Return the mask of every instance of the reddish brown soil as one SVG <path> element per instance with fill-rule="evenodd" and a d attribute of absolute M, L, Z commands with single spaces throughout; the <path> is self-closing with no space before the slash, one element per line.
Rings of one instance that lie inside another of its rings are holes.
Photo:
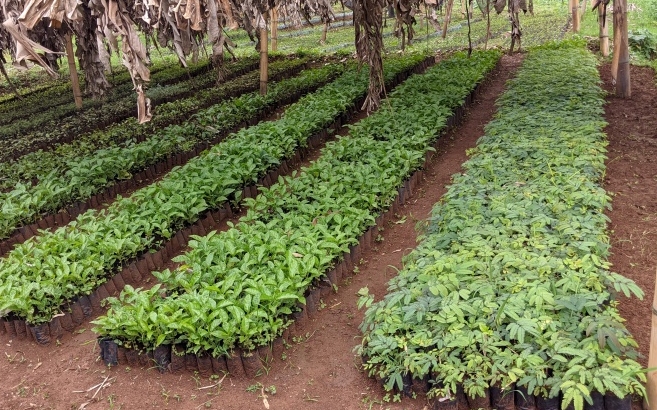
<path fill-rule="evenodd" d="M 88 325 L 73 337 L 65 336 L 58 347 L 43 348 L 27 342 L 5 344 L 0 355 L 0 372 L 3 376 L 0 388 L 0 409 L 50 408 L 55 409 L 135 409 L 158 408 L 183 409 L 266 409 L 260 391 L 248 392 L 247 387 L 260 383 L 265 387 L 276 386 L 276 395 L 268 394 L 268 402 L 271 409 L 425 409 L 425 398 L 412 399 L 404 398 L 401 403 L 384 402 L 384 390 L 360 370 L 360 360 L 352 350 L 360 341 L 358 328 L 362 315 L 356 308 L 357 291 L 366 285 L 379 298 L 385 294 L 387 282 L 401 265 L 401 258 L 416 246 L 414 223 L 427 217 L 432 207 L 445 192 L 445 187 L 467 158 L 464 151 L 474 146 L 494 112 L 494 102 L 519 65 L 521 56 L 503 57 L 501 67 L 477 99 L 462 125 L 445 136 L 436 155 L 414 195 L 400 211 L 398 221 L 389 224 L 384 231 L 379 246 L 364 254 L 358 273 L 339 287 L 339 291 L 322 302 L 326 306 L 295 335 L 282 360 L 276 359 L 266 373 L 255 380 L 242 380 L 226 377 L 222 383 L 188 373 L 159 375 L 154 369 L 120 367 L 108 369 L 99 361 L 95 338 Z M 107 377 L 107 386 L 98 388 Z"/>
<path fill-rule="evenodd" d="M 639 344 L 639 351 L 643 356 L 639 361 L 645 366 L 648 359 L 651 316 L 651 304 L 654 292 L 657 257 L 655 245 L 657 241 L 657 115 L 655 110 L 657 106 L 657 90 L 655 73 L 651 68 L 631 66 L 632 98 L 626 100 L 615 97 L 610 74 L 610 67 L 608 63 L 599 69 L 605 88 L 609 93 L 604 115 L 609 123 L 605 130 L 609 140 L 605 188 L 613 197 L 612 210 L 606 213 L 610 218 L 611 259 L 614 271 L 634 280 L 645 293 L 644 300 L 621 298 L 620 312 L 627 321 L 626 325 Z"/>

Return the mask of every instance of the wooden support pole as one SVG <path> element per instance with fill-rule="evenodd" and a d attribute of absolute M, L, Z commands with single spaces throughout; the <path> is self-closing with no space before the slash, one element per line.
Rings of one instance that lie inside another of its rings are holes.
<path fill-rule="evenodd" d="M 271 51 L 277 51 L 278 39 L 278 8 L 274 7 L 270 12 L 271 30 Z"/>
<path fill-rule="evenodd" d="M 69 69 L 69 72 L 72 84 L 73 93 L 75 104 L 78 109 L 82 108 L 82 93 L 81 95 L 79 80 L 75 62 L 75 58 L 73 50 L 72 35 L 69 33 L 65 35 L 66 51 Z"/>
<path fill-rule="evenodd" d="M 468 31 L 468 57 L 470 57 L 472 53 L 473 47 L 472 49 L 471 29 L 470 16 L 470 12 L 467 1 L 466 4 L 466 12 Z"/>
<path fill-rule="evenodd" d="M 579 6 L 579 1 L 577 0 L 570 0 L 570 4 L 572 17 L 572 24 L 573 32 L 577 34 L 580 30 Z"/>
<path fill-rule="evenodd" d="M 598 6 L 599 28 L 599 33 L 600 51 L 603 57 L 607 57 L 609 54 L 609 44 L 608 25 L 606 21 L 605 22 L 606 16 L 605 10 L 607 6 L 602 3 Z"/>
<path fill-rule="evenodd" d="M 611 68 L 612 84 L 615 86 L 617 82 L 618 71 L 618 67 L 620 52 L 620 43 L 621 45 L 620 36 L 620 30 L 619 15 L 616 11 L 616 0 L 614 2 L 612 6 L 613 12 L 612 21 L 613 19 L 613 55 L 612 59 Z"/>
<path fill-rule="evenodd" d="M 648 368 L 653 368 L 657 367 L 657 278 L 656 276 L 655 285 L 655 290 L 653 298 L 651 317 L 651 333 L 649 353 Z M 644 406 L 645 409 L 657 410 L 657 371 L 652 371 L 647 373 L 647 382 L 646 386 L 647 390 L 647 402 Z"/>
<path fill-rule="evenodd" d="M 266 95 L 267 91 L 268 73 L 268 32 L 266 26 L 260 29 L 260 95 Z"/>
<path fill-rule="evenodd" d="M 442 32 L 442 38 L 444 39 L 446 38 L 447 28 L 450 21 L 452 10 L 454 0 L 448 0 L 447 6 L 445 14 L 444 26 Z"/>
<path fill-rule="evenodd" d="M 484 49 L 487 50 L 487 47 L 488 41 L 491 35 L 490 28 L 490 15 L 491 9 L 490 4 L 490 0 L 486 0 L 486 11 L 487 22 L 486 37 L 485 42 Z"/>
<path fill-rule="evenodd" d="M 618 67 L 616 87 L 616 96 L 623 98 L 631 98 L 630 69 L 629 41 L 628 34 L 627 7 L 627 0 L 616 0 L 614 13 L 616 13 L 616 9 L 618 9 L 619 16 L 618 20 L 619 24 L 619 28 L 618 32 L 620 37 L 620 41 L 618 57 Z"/>
<path fill-rule="evenodd" d="M 320 44 L 323 45 L 326 43 L 328 28 L 329 30 L 329 22 L 325 22 L 320 40 Z"/>

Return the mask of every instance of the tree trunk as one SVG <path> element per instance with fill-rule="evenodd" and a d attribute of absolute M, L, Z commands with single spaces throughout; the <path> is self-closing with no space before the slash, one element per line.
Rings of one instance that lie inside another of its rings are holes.
<path fill-rule="evenodd" d="M 278 35 L 278 9 L 279 8 L 275 7 L 271 10 L 271 47 L 272 51 L 277 51 Z"/>
<path fill-rule="evenodd" d="M 82 108 L 82 99 L 78 75 L 76 67 L 72 41 L 72 35 L 69 33 L 65 35 L 66 51 L 73 93 L 75 104 L 78 109 Z"/>
<path fill-rule="evenodd" d="M 509 1 L 509 5 L 507 7 L 509 18 L 511 25 L 511 43 L 510 47 L 509 54 L 513 53 L 515 43 L 517 42 L 519 52 L 521 49 L 521 37 L 522 35 L 519 18 L 519 4 L 516 2 Z"/>
<path fill-rule="evenodd" d="M 326 42 L 328 29 L 329 29 L 330 24 L 329 22 L 325 22 L 324 25 L 320 41 L 320 44 L 324 45 Z"/>
<path fill-rule="evenodd" d="M 614 0 L 614 14 L 617 15 L 619 42 L 617 75 L 616 88 L 616 95 L 622 98 L 631 98 L 629 51 L 628 29 L 627 18 L 627 0 Z"/>
<path fill-rule="evenodd" d="M 444 39 L 446 38 L 447 28 L 450 21 L 452 11 L 453 3 L 454 0 L 448 0 L 447 7 L 445 12 L 445 16 L 444 25 L 442 33 L 442 38 Z"/>
<path fill-rule="evenodd" d="M 472 47 L 471 30 L 470 15 L 470 11 L 468 6 L 469 0 L 467 0 L 466 5 L 466 11 L 468 30 L 468 57 L 470 57 L 472 53 L 473 48 Z"/>
<path fill-rule="evenodd" d="M 380 104 L 380 97 L 384 90 L 383 65 L 381 53 L 383 49 L 382 22 L 383 17 L 382 12 L 385 5 L 384 0 L 354 0 L 354 15 L 353 15 L 355 38 L 355 43 L 358 59 L 361 64 L 365 63 L 369 65 L 369 83 L 367 96 L 361 109 L 366 111 L 368 114 L 378 108 Z"/>
<path fill-rule="evenodd" d="M 219 19 L 218 14 L 218 5 L 216 0 L 211 0 L 207 2 L 208 10 L 208 16 L 206 25 L 207 31 L 207 35 L 212 47 L 212 53 L 211 60 L 216 72 L 216 84 L 218 85 L 223 83 L 226 78 L 226 70 L 224 64 L 224 48 L 228 49 L 226 42 L 227 37 L 225 36 L 222 24 L 224 19 Z M 205 46 L 201 43 L 201 47 L 205 50 Z"/>
<path fill-rule="evenodd" d="M 268 72 L 268 34 L 267 30 L 266 26 L 260 29 L 260 94 L 264 96 L 267 92 Z"/>
<path fill-rule="evenodd" d="M 619 15 L 616 11 L 615 0 L 612 5 L 613 15 L 613 47 L 613 54 L 611 66 L 612 85 L 616 86 L 615 85 L 617 81 L 618 67 L 620 52 L 620 33 L 619 35 L 620 25 L 618 19 Z"/>
<path fill-rule="evenodd" d="M 570 4 L 572 17 L 572 24 L 573 32 L 577 34 L 580 30 L 579 8 L 579 4 L 578 0 L 570 0 Z"/>
<path fill-rule="evenodd" d="M 599 33 L 600 51 L 603 56 L 606 57 L 609 55 L 609 45 L 608 26 L 606 20 L 606 5 L 600 3 L 598 7 L 599 25 Z"/>
<path fill-rule="evenodd" d="M 490 13 L 491 9 L 490 4 L 490 0 L 486 0 L 486 6 L 487 22 L 486 37 L 485 42 L 484 49 L 487 50 L 487 44 L 490 37 Z"/>
<path fill-rule="evenodd" d="M 570 10 L 571 18 L 573 21 L 573 33 L 579 33 L 579 1 L 577 0 L 570 0 Z"/>

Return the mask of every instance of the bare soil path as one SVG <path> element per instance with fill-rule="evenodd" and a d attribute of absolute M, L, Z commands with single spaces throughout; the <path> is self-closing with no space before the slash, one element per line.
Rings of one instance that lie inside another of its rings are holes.
<path fill-rule="evenodd" d="M 632 98 L 627 100 L 615 97 L 611 80 L 609 63 L 599 67 L 604 89 L 609 92 L 604 114 L 609 125 L 604 129 L 609 139 L 607 169 L 604 186 L 613 198 L 612 205 L 613 209 L 607 213 L 611 220 L 609 224 L 613 270 L 635 281 L 646 292 L 643 300 L 621 298 L 620 313 L 627 321 L 626 325 L 639 344 L 639 350 L 643 357 L 639 361 L 646 367 L 649 350 L 651 311 L 657 264 L 657 91 L 655 72 L 651 68 L 631 66 Z"/>

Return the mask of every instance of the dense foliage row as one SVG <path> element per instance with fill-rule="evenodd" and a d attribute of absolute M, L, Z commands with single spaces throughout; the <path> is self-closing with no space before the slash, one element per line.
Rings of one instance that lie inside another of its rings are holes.
<path fill-rule="evenodd" d="M 9 105 L 14 103 L 22 98 L 39 93 L 49 92 L 57 87 L 66 87 L 66 80 L 58 79 L 60 81 L 34 84 L 32 87 L 25 87 L 21 86 L 18 91 L 20 98 L 16 96 L 16 93 L 7 85 L 4 86 L 2 95 L 0 95 L 0 112 L 9 111 Z M 15 86 L 15 83 L 11 84 Z"/>
<path fill-rule="evenodd" d="M 54 144 L 71 140 L 85 134 L 102 128 L 135 115 L 134 96 L 128 95 L 109 104 L 98 104 L 80 113 L 60 121 L 58 117 L 61 107 L 47 111 L 44 115 L 15 122 L 0 129 L 0 160 L 4 161 L 41 148 L 50 147 Z M 206 95 L 199 96 L 197 92 L 210 92 L 216 81 L 216 74 L 208 71 L 206 74 L 185 80 L 172 85 L 151 87 L 147 93 L 158 113 L 166 102 L 178 103 L 183 98 L 189 102 L 203 99 Z M 242 73 L 245 68 L 249 70 L 255 68 L 258 60 L 246 58 L 231 64 L 231 72 L 236 73 Z"/>
<path fill-rule="evenodd" d="M 24 102 L 8 111 L 3 111 L 10 107 L 0 106 L 0 125 L 10 124 L 10 126 L 4 127 L 0 133 L 0 138 L 18 135 L 26 132 L 52 119 L 61 119 L 74 114 L 78 114 L 92 108 L 97 108 L 109 103 L 117 102 L 130 96 L 134 99 L 133 84 L 127 71 L 123 71 L 109 79 L 113 86 L 102 99 L 83 98 L 83 109 L 77 109 L 73 101 L 73 95 L 71 90 L 63 90 L 54 95 L 46 97 L 31 96 L 31 102 Z M 209 63 L 205 62 L 184 68 L 179 65 L 170 63 L 166 66 L 156 65 L 151 68 L 151 76 L 150 87 L 160 87 L 191 78 L 211 70 Z"/>
<path fill-rule="evenodd" d="M 23 95 L 21 99 L 11 98 L 0 102 L 0 123 L 6 123 L 10 120 L 26 117 L 34 113 L 40 113 L 63 104 L 72 104 L 73 96 L 70 80 L 66 80 L 66 75 L 63 82 L 45 84 L 42 88 L 36 89 Z M 158 59 L 150 66 L 151 80 L 160 85 L 169 84 L 181 78 L 181 74 L 195 76 L 208 70 L 209 66 L 207 62 L 189 65 L 189 69 L 185 69 L 170 59 Z M 110 98 L 116 98 L 114 95 L 117 90 L 124 94 L 124 87 L 132 88 L 132 81 L 127 70 L 121 69 L 110 75 L 107 79 L 113 87 L 103 99 Z M 80 75 L 81 88 L 84 88 L 85 75 Z M 88 104 L 93 100 L 84 98 L 83 104 Z"/>
<path fill-rule="evenodd" d="M 563 9 L 555 8 L 551 10 L 546 10 L 533 16 L 527 16 L 521 21 L 522 27 L 522 47 L 525 49 L 543 44 L 547 42 L 562 39 L 569 28 L 570 23 L 566 15 L 564 15 Z M 503 35 L 496 38 L 489 42 L 490 46 L 500 46 L 504 48 L 510 48 L 511 37 Z M 596 24 L 596 34 L 598 28 Z"/>
<path fill-rule="evenodd" d="M 313 134 L 322 130 L 365 95 L 368 83 L 368 71 L 351 69 L 333 82 L 289 107 L 284 117 L 277 121 L 266 122 L 241 130 L 181 167 L 175 168 L 159 182 L 139 190 L 128 198 L 120 198 L 103 211 L 87 211 L 68 225 L 53 232 L 44 232 L 18 246 L 0 261 L 0 313 L 18 315 L 34 325 L 47 322 L 59 311 L 63 302 L 75 297 L 88 294 L 104 281 L 126 261 L 167 239 L 185 224 L 196 221 L 206 210 L 218 208 L 232 197 L 239 199 L 239 193 L 245 185 L 254 184 L 260 176 L 289 156 Z M 421 57 L 414 56 L 392 60 L 387 63 L 388 75 L 394 75 L 415 65 Z"/>
<path fill-rule="evenodd" d="M 69 143 L 62 143 L 47 151 L 41 150 L 27 154 L 14 161 L 0 163 L 0 191 L 13 188 L 20 183 L 31 183 L 42 179 L 54 171 L 58 174 L 64 174 L 68 168 L 67 163 L 81 156 L 88 155 L 101 148 L 107 148 L 142 140 L 166 126 L 186 121 L 197 111 L 230 97 L 255 90 L 258 86 L 259 74 L 256 69 L 240 76 L 240 74 L 245 68 L 249 68 L 249 64 L 245 62 L 227 66 L 227 76 L 230 80 L 218 86 L 199 91 L 192 96 L 163 104 L 157 107 L 157 115 L 149 122 L 141 125 L 134 117 L 106 128 L 79 135 Z M 269 67 L 269 75 L 272 80 L 300 69 L 308 60 L 306 57 L 272 62 Z M 251 60 L 251 66 L 255 66 Z"/>
<path fill-rule="evenodd" d="M 327 40 L 325 44 L 320 43 L 321 32 L 324 28 L 320 25 L 310 29 L 305 29 L 287 34 L 279 34 L 278 49 L 285 52 L 299 52 L 299 50 L 305 50 L 323 53 L 349 52 L 354 50 L 353 35 L 353 27 L 344 25 L 352 22 L 336 22 L 332 24 L 327 36 Z M 460 49 L 468 46 L 468 30 L 466 21 L 459 15 L 453 15 L 448 30 L 447 39 L 443 39 L 431 25 L 427 30 L 424 17 L 420 20 L 421 26 L 415 25 L 415 36 L 412 45 L 407 45 L 411 50 Z M 400 41 L 394 34 L 394 19 L 389 18 L 387 26 L 384 30 L 383 37 L 386 52 L 394 52 L 400 49 Z M 486 31 L 486 19 L 479 16 L 472 20 L 472 30 L 471 37 L 475 45 L 483 42 Z M 491 32 L 494 37 L 507 32 L 509 24 L 507 15 L 491 14 Z M 250 48 L 251 42 L 246 36 L 239 36 L 235 39 L 242 49 Z M 534 23 L 528 19 L 523 19 L 523 26 Z M 565 23 L 565 16 L 561 18 Z"/>
<path fill-rule="evenodd" d="M 499 102 L 497 118 L 488 125 L 484 136 L 441 201 L 435 207 L 419 245 L 407 260 L 404 269 L 390 283 L 385 299 L 368 307 L 361 329 L 364 334 L 361 349 L 368 371 L 387 380 L 386 387 L 402 389 L 405 377 L 428 378 L 441 383 L 433 385 L 432 394 L 453 398 L 461 383 L 469 397 L 482 396 L 491 385 L 512 392 L 514 384 L 537 396 L 563 397 L 562 409 L 572 402 L 580 410 L 593 392 L 610 392 L 622 398 L 631 393 L 643 393 L 641 366 L 633 360 L 635 342 L 623 325 L 614 300 L 616 292 L 641 296 L 642 292 L 632 281 L 609 271 L 605 208 L 609 206 L 609 198 L 599 184 L 604 173 L 605 145 L 602 96 L 595 60 L 582 45 L 549 46 L 531 53 Z M 361 298 L 360 304 L 371 304 L 372 296 Z"/>
<path fill-rule="evenodd" d="M 271 84 L 266 96 L 261 96 L 258 92 L 250 93 L 231 99 L 195 114 L 190 121 L 184 124 L 167 127 L 157 132 L 141 143 L 132 143 L 122 146 L 98 150 L 89 155 L 76 158 L 66 162 L 66 171 L 62 176 L 52 172 L 32 187 L 22 184 L 8 193 L 0 193 L 3 212 L 0 216 L 0 238 L 7 237 L 17 228 L 30 223 L 39 218 L 43 213 L 52 212 L 76 201 L 85 200 L 119 180 L 130 178 L 132 174 L 165 159 L 174 153 L 190 151 L 200 141 L 209 141 L 223 135 L 239 124 L 247 123 L 273 108 L 291 96 L 309 92 L 336 77 L 342 70 L 342 65 L 328 65 L 321 69 L 307 70 L 297 77 Z M 279 70 L 275 66 L 272 71 Z"/>
<path fill-rule="evenodd" d="M 169 127 L 156 131 L 141 143 L 130 143 L 112 148 L 100 149 L 85 156 L 78 152 L 75 157 L 68 159 L 63 163 L 53 163 L 61 169 L 51 170 L 45 175 L 40 176 L 38 183 L 32 186 L 16 180 L 14 189 L 0 194 L 3 212 L 0 216 L 0 238 L 7 238 L 19 227 L 33 222 L 38 219 L 45 213 L 52 213 L 75 201 L 85 200 L 120 179 L 130 178 L 133 172 L 137 172 L 173 153 L 189 150 L 197 142 L 210 139 L 220 133 L 229 131 L 230 127 L 253 118 L 265 109 L 274 105 L 296 91 L 295 87 L 302 89 L 308 89 L 328 80 L 337 71 L 336 65 L 331 68 L 320 72 L 312 71 L 296 80 L 285 81 L 282 85 L 272 87 L 275 91 L 263 97 L 251 93 L 217 105 L 204 112 L 197 113 L 193 122 Z M 279 63 L 273 63 L 270 71 L 274 74 L 288 70 L 292 66 L 304 65 L 303 61 L 286 61 Z M 245 84 L 238 82 L 233 82 L 226 88 L 234 90 Z M 248 82 L 254 89 L 256 76 L 251 75 Z M 152 125 L 172 118 L 161 118 Z M 124 127 L 124 137 L 131 136 Z M 148 126 L 142 126 L 139 131 L 144 132 Z M 113 130 L 112 134 L 119 132 L 118 128 Z M 207 121 L 208 116 L 212 121 Z"/>
<path fill-rule="evenodd" d="M 247 213 L 237 225 L 226 231 L 197 238 L 189 244 L 193 249 L 177 259 L 181 267 L 154 274 L 162 283 L 149 290 L 126 288 L 119 298 L 110 299 L 109 313 L 94 322 L 96 332 L 129 347 L 151 349 L 163 344 L 181 344 L 191 353 L 207 352 L 217 357 L 238 346 L 249 350 L 270 343 L 290 324 L 290 316 L 300 303 L 305 303 L 304 292 L 358 241 L 358 237 L 374 222 L 375 216 L 391 204 L 405 178 L 421 165 L 431 142 L 444 126 L 452 109 L 464 102 L 466 96 L 495 64 L 499 54 L 490 52 L 475 53 L 470 60 L 464 54 L 444 61 L 424 75 L 413 76 L 393 91 L 381 110 L 350 127 L 350 135 L 327 145 L 321 156 L 297 177 L 282 178 L 255 198 L 246 200 Z M 164 288 L 168 296 L 160 296 Z"/>

